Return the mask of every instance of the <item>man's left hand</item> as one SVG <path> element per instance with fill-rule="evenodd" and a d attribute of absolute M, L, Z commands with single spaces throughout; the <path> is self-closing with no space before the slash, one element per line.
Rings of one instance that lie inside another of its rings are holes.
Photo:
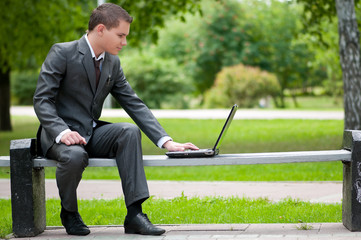
<path fill-rule="evenodd" d="M 200 149 L 192 143 L 178 143 L 170 140 L 165 143 L 164 143 L 163 147 L 167 149 L 167 150 L 171 152 L 176 151 L 183 151 L 187 149 L 196 150 Z"/>

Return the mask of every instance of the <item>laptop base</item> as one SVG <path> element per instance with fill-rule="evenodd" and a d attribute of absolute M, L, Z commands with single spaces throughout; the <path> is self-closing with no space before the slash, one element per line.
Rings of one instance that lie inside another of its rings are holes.
<path fill-rule="evenodd" d="M 207 157 L 211 157 L 217 155 L 217 153 L 212 149 L 200 149 L 198 150 L 190 150 L 175 152 L 167 152 L 165 153 L 168 157 L 173 158 L 192 158 Z"/>

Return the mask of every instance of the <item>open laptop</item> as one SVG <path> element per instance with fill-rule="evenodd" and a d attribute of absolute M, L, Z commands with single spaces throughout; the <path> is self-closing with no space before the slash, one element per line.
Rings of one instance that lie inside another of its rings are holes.
<path fill-rule="evenodd" d="M 226 121 L 218 138 L 213 148 L 211 149 L 188 150 L 182 151 L 170 152 L 166 152 L 166 156 L 173 158 L 190 158 L 209 157 L 214 156 L 218 154 L 219 153 L 219 149 L 223 139 L 230 125 L 237 110 L 238 106 L 235 104 L 232 108 Z"/>

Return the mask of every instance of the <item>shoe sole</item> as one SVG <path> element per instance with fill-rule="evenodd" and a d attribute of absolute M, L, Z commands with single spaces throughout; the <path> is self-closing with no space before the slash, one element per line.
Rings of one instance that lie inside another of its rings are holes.
<path fill-rule="evenodd" d="M 125 234 L 136 234 L 147 235 L 158 236 L 164 234 L 166 231 L 165 230 L 161 232 L 152 234 L 149 234 L 135 231 L 131 229 L 126 229 L 124 230 Z"/>
<path fill-rule="evenodd" d="M 90 234 L 90 230 L 89 232 L 83 233 L 75 233 L 67 232 L 68 235 L 72 235 L 83 236 Z"/>

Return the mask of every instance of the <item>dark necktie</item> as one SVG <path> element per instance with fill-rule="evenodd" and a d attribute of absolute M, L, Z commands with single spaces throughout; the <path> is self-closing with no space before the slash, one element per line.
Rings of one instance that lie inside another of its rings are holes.
<path fill-rule="evenodd" d="M 100 61 L 102 60 L 98 60 L 98 61 L 93 58 L 95 70 L 96 76 L 96 88 L 98 87 L 100 76 L 100 72 L 101 74 L 100 69 Z"/>

